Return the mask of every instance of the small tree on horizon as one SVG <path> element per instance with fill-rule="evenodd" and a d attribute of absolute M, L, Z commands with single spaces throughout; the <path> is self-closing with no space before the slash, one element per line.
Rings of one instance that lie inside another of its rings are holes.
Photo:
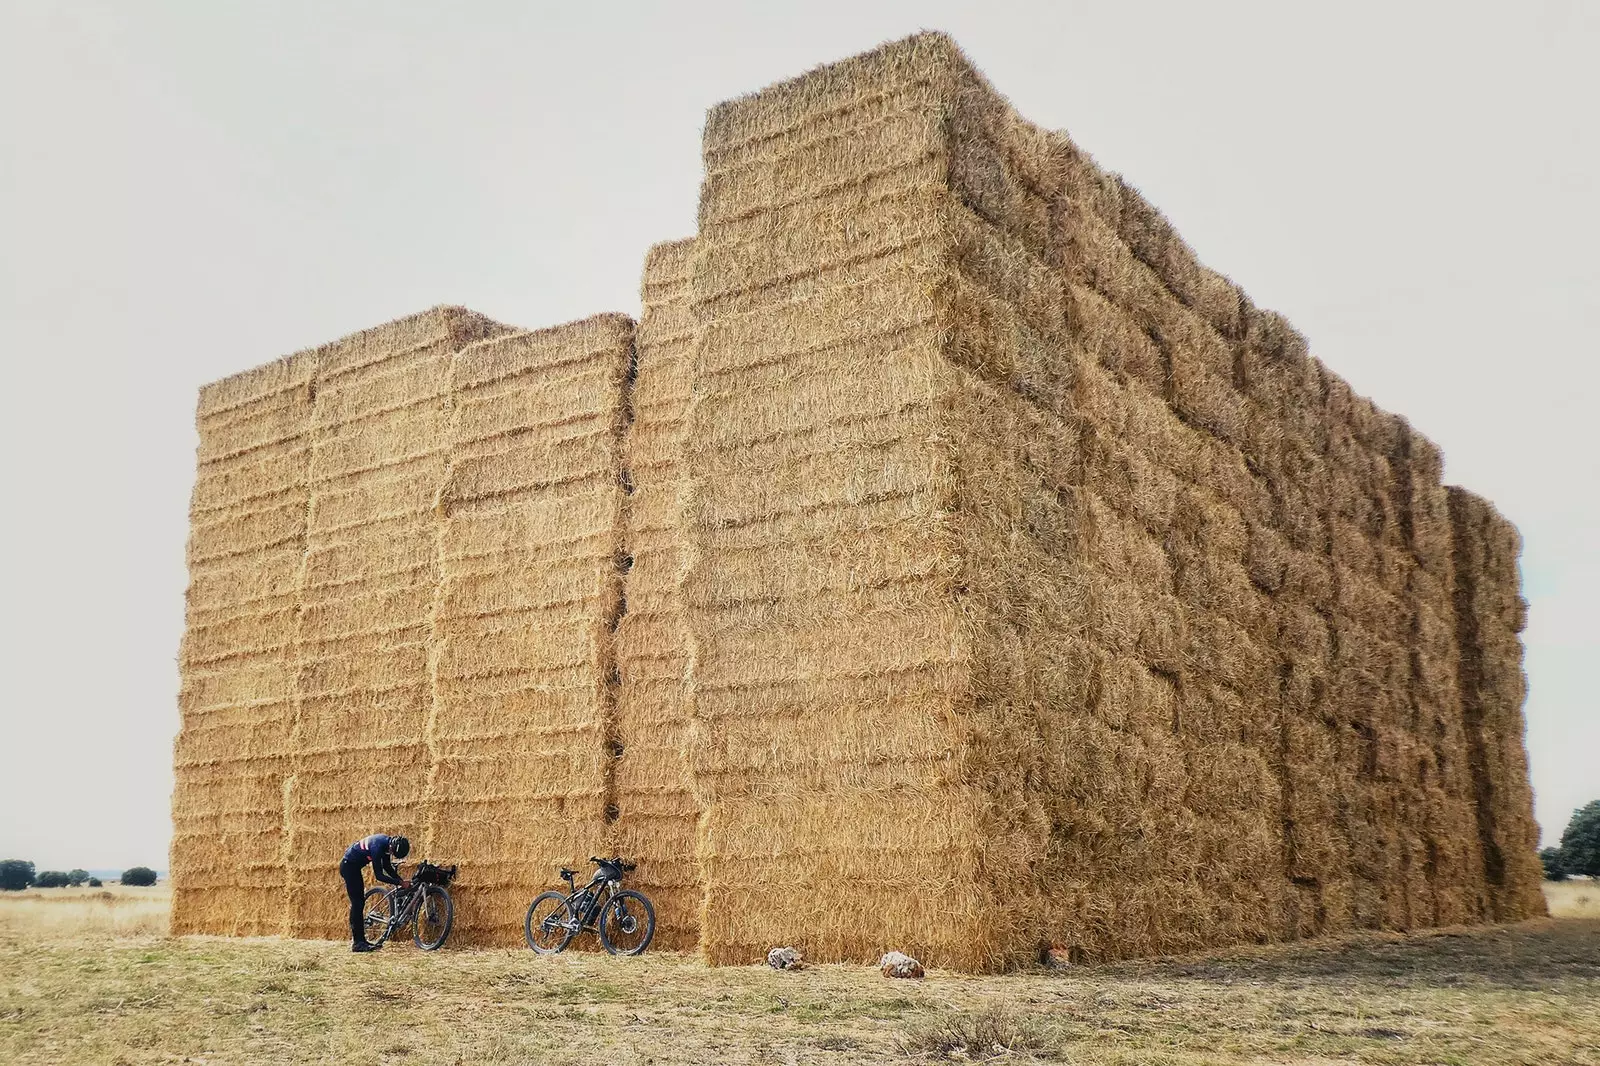
<path fill-rule="evenodd" d="M 1600 878 L 1600 798 L 1576 810 L 1562 835 L 1560 847 L 1561 864 L 1566 875 L 1581 875 Z"/>
<path fill-rule="evenodd" d="M 34 880 L 35 887 L 44 888 L 53 888 L 66 887 L 69 883 L 68 875 L 62 871 L 43 871 L 38 873 Z"/>
<path fill-rule="evenodd" d="M 32 861 L 13 859 L 0 860 L 0 891 L 21 891 L 32 885 L 35 879 L 35 866 Z"/>
<path fill-rule="evenodd" d="M 89 875 L 87 871 L 80 868 L 75 868 L 67 873 L 67 878 L 70 885 L 74 887 L 82 885 L 89 879 Z"/>
<path fill-rule="evenodd" d="M 121 879 L 123 885 L 143 887 L 154 885 L 158 879 L 155 871 L 149 867 L 137 866 L 123 872 Z"/>
<path fill-rule="evenodd" d="M 95 888 L 103 887 L 103 882 L 98 878 L 90 877 L 87 882 L 88 887 Z"/>

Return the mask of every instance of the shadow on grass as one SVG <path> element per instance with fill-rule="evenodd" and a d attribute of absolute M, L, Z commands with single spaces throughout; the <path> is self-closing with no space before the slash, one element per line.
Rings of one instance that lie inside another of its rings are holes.
<path fill-rule="evenodd" d="M 1356 934 L 1345 938 L 1263 948 L 1245 948 L 1214 955 L 1107 964 L 1092 969 L 1097 976 L 1129 976 L 1147 980 L 1196 979 L 1226 983 L 1314 979 L 1318 984 L 1341 983 L 1368 985 L 1390 983 L 1401 987 L 1483 985 L 1522 990 L 1541 990 L 1569 981 L 1600 981 L 1600 919 L 1534 920 L 1511 926 L 1493 926 L 1400 934 Z"/>

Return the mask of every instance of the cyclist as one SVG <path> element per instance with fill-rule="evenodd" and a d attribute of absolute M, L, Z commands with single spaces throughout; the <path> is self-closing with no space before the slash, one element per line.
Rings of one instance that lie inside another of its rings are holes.
<path fill-rule="evenodd" d="M 393 859 L 406 859 L 410 849 L 409 840 L 403 835 L 391 836 L 379 833 L 365 837 L 349 846 L 344 854 L 339 867 L 339 872 L 347 891 L 350 907 L 350 924 L 353 952 L 371 952 L 379 949 L 366 941 L 364 925 L 364 869 L 370 862 L 376 881 L 409 888 L 410 880 L 401 878 L 393 866 Z"/>

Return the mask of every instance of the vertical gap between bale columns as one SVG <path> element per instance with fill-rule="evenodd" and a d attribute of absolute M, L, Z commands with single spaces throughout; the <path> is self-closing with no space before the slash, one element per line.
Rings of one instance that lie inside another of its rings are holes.
<path fill-rule="evenodd" d="M 1466 734 L 1473 803 L 1492 918 L 1501 919 L 1506 864 L 1496 839 L 1493 787 L 1485 743 L 1480 638 L 1474 601 L 1475 567 L 1481 563 L 1473 540 L 1478 531 L 1473 511 L 1452 493 L 1450 511 L 1455 561 L 1454 592 L 1462 710 Z"/>
<path fill-rule="evenodd" d="M 440 686 L 440 658 L 443 648 L 440 632 L 440 621 L 445 602 L 444 558 L 450 512 L 447 495 L 453 473 L 454 454 L 459 442 L 460 419 L 454 368 L 467 342 L 459 337 L 451 361 L 450 386 L 445 401 L 444 423 L 442 430 L 444 458 L 433 500 L 433 554 L 435 570 L 428 616 L 426 643 L 426 673 L 428 689 L 428 707 L 423 726 L 423 740 L 428 756 L 428 767 L 422 795 L 423 838 L 422 849 L 425 855 L 434 854 L 437 837 L 439 810 L 437 786 L 441 763 L 438 737 L 439 717 L 443 696 Z"/>
<path fill-rule="evenodd" d="M 617 631 L 627 608 L 627 576 L 632 567 L 628 534 L 633 478 L 626 457 L 626 441 L 634 416 L 634 391 L 638 375 L 638 344 L 636 334 L 630 334 L 624 360 L 617 414 L 613 424 L 611 444 L 618 494 L 612 530 L 612 559 L 611 590 L 606 605 L 601 661 L 602 681 L 601 699 L 602 795 L 607 851 L 618 855 L 620 847 L 619 827 L 621 814 L 617 781 L 617 762 L 626 751 L 620 735 L 617 710 L 621 685 L 620 662 L 617 647 Z"/>
<path fill-rule="evenodd" d="M 320 355 L 313 355 L 307 389 L 307 414 L 305 428 L 304 490 L 305 496 L 299 558 L 294 585 L 295 594 L 294 623 L 289 650 L 295 681 L 291 704 L 292 718 L 286 755 L 287 769 L 282 784 L 279 860 L 283 873 L 283 884 L 279 935 L 295 936 L 295 872 L 293 866 L 293 813 L 298 785 L 299 753 L 303 737 L 303 713 L 304 673 L 308 666 L 302 655 L 302 622 L 310 547 L 310 535 L 314 498 L 311 474 L 316 421 L 316 410 L 322 364 Z"/>

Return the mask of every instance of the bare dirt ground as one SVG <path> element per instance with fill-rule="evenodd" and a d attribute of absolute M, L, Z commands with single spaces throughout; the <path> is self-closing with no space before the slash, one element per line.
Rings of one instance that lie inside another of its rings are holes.
<path fill-rule="evenodd" d="M 25 1064 L 292 1063 L 518 1064 L 523 1063 L 905 1063 L 951 1061 L 1197 1064 L 1279 1063 L 1508 1064 L 1600 1064 L 1600 884 L 1547 885 L 1554 913 L 1575 915 L 1505 927 L 1346 939 L 1083 969 L 977 978 L 934 971 L 923 981 L 892 981 L 865 967 L 824 966 L 789 974 L 760 967 L 708 969 L 692 958 L 664 954 L 624 960 L 578 952 L 542 959 L 526 951 L 445 951 L 429 955 L 399 944 L 367 957 L 326 942 L 165 937 L 165 890 L 53 890 L 0 896 L 0 1062 Z"/>

